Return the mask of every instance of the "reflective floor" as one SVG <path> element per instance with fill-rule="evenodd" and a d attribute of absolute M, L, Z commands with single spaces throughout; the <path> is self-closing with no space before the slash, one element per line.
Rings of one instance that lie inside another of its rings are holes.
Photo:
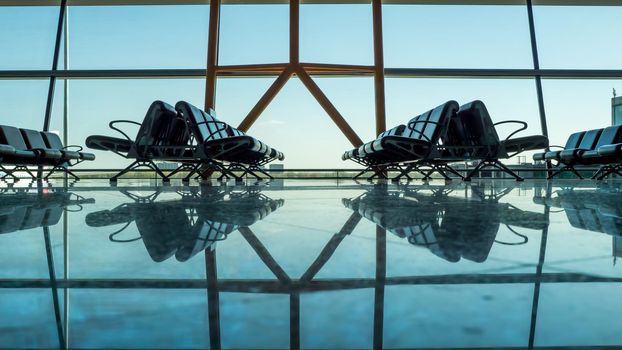
<path fill-rule="evenodd" d="M 107 181 L 84 180 L 65 188 L 64 183 L 0 185 L 0 349 L 68 348 L 73 349 L 305 349 L 601 347 L 620 348 L 622 344 L 619 315 L 622 310 L 622 266 L 615 261 L 622 256 L 622 182 L 558 181 L 443 183 L 379 184 L 306 180 L 240 184 L 169 185 L 127 180 L 112 188 Z"/>

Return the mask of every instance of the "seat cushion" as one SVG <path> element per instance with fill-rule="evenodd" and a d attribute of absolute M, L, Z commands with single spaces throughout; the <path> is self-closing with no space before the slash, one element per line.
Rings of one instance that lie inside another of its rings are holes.
<path fill-rule="evenodd" d="M 85 142 L 86 146 L 92 149 L 108 151 L 114 151 L 123 153 L 127 153 L 131 149 L 132 141 L 125 139 L 107 136 L 97 135 L 92 135 L 87 138 Z"/>
<path fill-rule="evenodd" d="M 352 149 L 352 150 L 345 152 L 342 157 L 342 160 L 346 160 L 356 158 L 358 155 L 358 149 Z"/>
<path fill-rule="evenodd" d="M 580 157 L 583 152 L 588 151 L 585 149 L 568 149 L 560 152 L 560 159 L 565 162 L 569 162 L 576 161 Z"/>
<path fill-rule="evenodd" d="M 7 145 L 1 145 L 0 143 L 0 157 L 7 155 L 11 155 L 15 153 L 15 151 L 16 151 L 14 147 Z"/>
<path fill-rule="evenodd" d="M 621 156 L 622 154 L 622 144 L 611 144 L 613 145 L 608 145 L 599 147 L 598 149 L 598 153 L 604 156 Z"/>

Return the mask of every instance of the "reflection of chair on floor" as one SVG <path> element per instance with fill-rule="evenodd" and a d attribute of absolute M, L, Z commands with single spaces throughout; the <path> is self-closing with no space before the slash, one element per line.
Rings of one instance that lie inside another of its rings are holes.
<path fill-rule="evenodd" d="M 556 192 L 557 196 L 545 197 L 533 197 L 534 203 L 540 204 L 545 206 L 563 209 L 569 222 L 573 227 L 586 230 L 614 235 L 622 236 L 622 206 L 620 203 L 620 193 L 600 191 L 585 191 L 570 189 L 564 189 Z"/>
<path fill-rule="evenodd" d="M 532 229 L 540 229 L 549 224 L 542 214 L 523 211 L 513 206 L 488 199 L 450 196 L 445 192 L 406 190 L 389 190 L 382 186 L 377 186 L 355 199 L 343 199 L 344 205 L 381 227 L 401 238 L 406 238 L 411 244 L 428 248 L 434 254 L 448 261 L 456 262 L 463 258 L 476 262 L 485 262 L 494 242 L 511 245 L 527 243 L 527 238 L 510 227 L 515 226 Z M 522 238 L 518 243 L 508 243 L 495 240 L 501 224 L 505 224 L 512 232 Z"/>
<path fill-rule="evenodd" d="M 82 204 L 89 203 L 94 203 L 94 199 L 86 199 L 78 195 L 67 192 L 29 193 L 3 194 L 0 204 L 0 234 L 42 227 L 48 227 L 56 225 L 60 220 L 64 211 L 78 211 L 82 209 Z M 67 208 L 75 205 L 78 209 L 72 210 Z"/>
<path fill-rule="evenodd" d="M 86 224 L 92 227 L 100 227 L 123 224 L 124 226 L 110 235 L 110 240 L 117 242 L 129 242 L 142 239 L 149 254 L 154 261 L 161 262 L 174 255 L 178 261 L 185 261 L 200 252 L 215 247 L 215 242 L 226 239 L 227 235 L 236 230 L 247 227 L 264 218 L 284 204 L 282 200 L 273 200 L 260 193 L 247 190 L 241 192 L 225 190 L 221 188 L 205 186 L 201 193 L 194 196 L 183 196 L 178 200 L 125 203 L 113 209 L 91 213 L 86 216 Z M 125 230 L 134 221 L 141 237 L 130 239 L 120 239 L 116 236 Z"/>

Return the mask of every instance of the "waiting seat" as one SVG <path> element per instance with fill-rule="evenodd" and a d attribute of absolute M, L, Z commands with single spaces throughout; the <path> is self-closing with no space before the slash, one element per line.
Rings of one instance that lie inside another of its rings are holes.
<path fill-rule="evenodd" d="M 131 164 L 109 179 L 113 182 L 117 182 L 118 178 L 130 171 L 143 167 L 147 167 L 155 171 L 164 181 L 168 181 L 168 177 L 163 174 L 159 167 L 155 164 L 154 160 L 189 161 L 193 160 L 187 149 L 188 136 L 184 137 L 185 128 L 182 122 L 181 127 L 184 131 L 180 133 L 174 128 L 179 126 L 178 116 L 174 107 L 162 101 L 153 101 L 141 123 L 130 120 L 116 120 L 109 123 L 110 128 L 120 133 L 124 138 L 99 135 L 91 135 L 86 140 L 87 147 L 97 150 L 113 152 L 124 158 L 134 160 Z M 127 134 L 115 125 L 123 123 L 137 125 L 139 128 L 133 140 Z M 179 136 L 181 133 L 181 138 L 175 139 L 173 135 Z"/>
<path fill-rule="evenodd" d="M 602 129 L 595 129 L 583 132 L 573 133 L 569 138 L 563 150 L 559 151 L 552 151 L 541 154 L 534 155 L 534 160 L 539 160 L 558 161 L 557 169 L 548 176 L 549 179 L 559 175 L 563 172 L 570 171 L 575 174 L 578 178 L 583 178 L 581 174 L 574 168 L 579 165 L 601 165 L 601 167 L 597 172 L 593 174 L 592 178 L 601 179 L 614 172 L 620 173 L 620 163 L 622 160 L 620 149 L 622 146 L 622 126 L 612 126 Z"/>
<path fill-rule="evenodd" d="M 275 160 L 284 160 L 284 155 L 261 141 L 217 119 L 213 111 L 206 112 L 185 101 L 178 101 L 175 108 L 188 125 L 190 137 L 197 146 L 194 150 L 194 156 L 204 164 L 223 172 L 223 177 L 233 176 L 238 179 L 247 174 L 260 178 L 255 172 L 261 173 L 271 178 L 273 177 L 260 168 L 264 165 Z M 233 175 L 232 170 L 242 170 L 243 174 L 239 176 Z M 224 168 L 221 162 L 229 162 L 228 168 Z"/>
<path fill-rule="evenodd" d="M 407 176 L 408 172 L 417 169 L 423 165 L 430 165 L 429 161 L 438 155 L 434 152 L 440 139 L 445 135 L 449 121 L 458 109 L 459 104 L 455 101 L 449 101 L 413 118 L 405 125 L 399 125 L 382 133 L 374 140 L 366 143 L 355 149 L 345 152 L 342 157 L 343 160 L 351 160 L 365 166 L 367 168 L 354 177 L 358 178 L 368 171 L 373 171 L 373 175 L 369 179 L 377 177 L 385 178 L 386 170 L 401 170 L 400 176 Z M 408 162 L 412 163 L 405 170 L 401 164 Z"/>
<path fill-rule="evenodd" d="M 454 135 L 452 141 L 445 144 L 450 152 L 449 158 L 459 159 L 463 161 L 474 160 L 479 162 L 463 179 L 469 182 L 474 174 L 488 167 L 496 168 L 512 176 L 518 181 L 522 181 L 523 179 L 499 161 L 513 157 L 522 152 L 532 150 L 547 148 L 549 143 L 547 136 L 541 135 L 534 135 L 523 137 L 513 137 L 518 133 L 527 129 L 527 123 L 517 120 L 509 120 L 493 123 L 485 104 L 481 100 L 476 100 L 461 106 L 455 117 L 455 122 L 450 124 L 449 134 Z M 508 135 L 504 140 L 500 139 L 496 130 L 496 126 L 509 123 L 519 124 L 520 127 Z"/>
<path fill-rule="evenodd" d="M 178 261 L 182 262 L 207 249 L 214 249 L 216 242 L 226 239 L 229 234 L 241 227 L 247 227 L 262 219 L 283 205 L 284 200 L 274 200 L 260 193 L 249 191 L 239 192 L 208 187 L 203 189 L 199 196 L 166 201 L 125 203 L 113 209 L 89 213 L 84 220 L 89 227 L 103 227 L 121 224 L 125 224 L 124 228 L 110 235 L 110 240 L 114 242 L 128 242 L 142 239 L 146 249 L 153 261 L 160 262 L 166 260 L 174 255 Z M 124 240 L 115 237 L 134 220 L 140 236 L 132 239 Z"/>

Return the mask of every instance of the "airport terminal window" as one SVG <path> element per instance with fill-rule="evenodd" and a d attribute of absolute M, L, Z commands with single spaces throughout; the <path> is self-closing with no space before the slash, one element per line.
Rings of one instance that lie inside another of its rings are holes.
<path fill-rule="evenodd" d="M 622 16 L 622 7 L 618 6 L 534 6 L 535 24 L 541 68 L 574 69 L 622 69 L 622 63 L 619 59 L 621 51 L 617 35 L 622 29 L 622 25 L 619 20 Z"/>
<path fill-rule="evenodd" d="M 164 69 L 180 68 L 193 69 L 205 68 L 207 59 L 207 31 L 209 19 L 209 5 L 189 5 L 185 6 L 71 6 L 68 12 L 69 44 L 69 68 L 74 69 L 153 69 L 157 68 Z"/>
<path fill-rule="evenodd" d="M 205 79 L 78 79 L 70 81 L 68 110 L 69 144 L 83 145 L 89 135 L 118 135 L 108 127 L 109 121 L 122 119 L 142 122 L 151 103 L 156 100 L 161 100 L 173 105 L 180 100 L 185 100 L 200 107 L 204 104 Z M 124 167 L 132 161 L 122 159 L 111 152 L 102 152 L 91 150 L 96 154 L 98 162 L 84 162 L 77 166 L 95 168 Z M 137 125 L 120 125 L 132 139 L 137 133 Z"/>
<path fill-rule="evenodd" d="M 300 62 L 350 64 L 373 65 L 373 52 L 372 11 L 370 5 L 326 5 L 310 4 L 300 6 Z"/>
<path fill-rule="evenodd" d="M 529 36 L 527 14 L 525 6 L 488 6 L 466 5 L 462 6 L 442 5 L 383 5 L 383 13 L 385 66 L 392 68 L 406 67 L 412 68 L 533 68 Z"/>
<path fill-rule="evenodd" d="M 289 41 L 289 9 L 287 5 L 222 5 L 221 10 L 219 48 L 219 64 L 224 65 L 271 63 L 284 63 L 289 61 L 289 53 L 288 49 Z"/>
<path fill-rule="evenodd" d="M 564 145 L 569 135 L 574 132 L 606 127 L 611 124 L 611 104 L 612 88 L 620 85 L 620 80 L 563 80 L 543 79 L 543 88 L 550 143 L 554 145 Z"/>
<path fill-rule="evenodd" d="M 51 69 L 59 7 L 57 6 L 17 6 L 15 7 L 3 7 L 0 13 L 0 42 L 2 42 L 2 51 L 0 51 L 0 70 L 14 70 Z"/>

